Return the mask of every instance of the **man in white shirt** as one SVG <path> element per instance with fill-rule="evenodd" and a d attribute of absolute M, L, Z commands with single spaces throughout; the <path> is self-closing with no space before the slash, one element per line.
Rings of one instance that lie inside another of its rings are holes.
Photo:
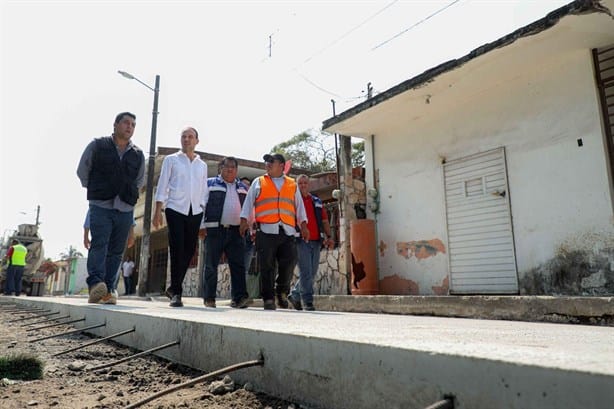
<path fill-rule="evenodd" d="M 165 214 L 168 227 L 168 236 L 170 255 L 171 283 L 165 294 L 171 299 L 170 307 L 182 307 L 182 285 L 187 269 L 195 251 L 204 208 L 208 200 L 207 177 L 207 165 L 195 152 L 195 148 L 199 141 L 198 133 L 193 127 L 188 127 L 181 133 L 181 151 L 166 157 L 163 162 L 155 196 L 156 204 L 153 219 L 153 226 L 158 229 L 162 224 L 162 207 L 165 206 Z"/>
<path fill-rule="evenodd" d="M 122 274 L 124 282 L 125 294 L 132 294 L 132 276 L 134 269 L 135 265 L 130 256 L 127 256 L 125 260 L 122 265 Z"/>

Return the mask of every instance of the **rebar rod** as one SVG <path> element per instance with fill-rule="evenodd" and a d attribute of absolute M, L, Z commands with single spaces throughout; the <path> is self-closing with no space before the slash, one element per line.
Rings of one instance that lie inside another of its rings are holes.
<path fill-rule="evenodd" d="M 67 324 L 83 321 L 85 321 L 85 317 L 82 318 L 68 321 L 60 323 L 43 326 L 39 327 L 31 328 L 25 330 L 26 332 L 35 331 L 42 329 L 54 327 Z"/>
<path fill-rule="evenodd" d="M 426 409 L 454 409 L 454 400 L 450 398 L 446 398 L 444 399 L 439 401 L 432 404 L 425 408 Z"/>
<path fill-rule="evenodd" d="M 53 321 L 56 321 L 61 319 L 70 318 L 70 315 L 67 315 L 59 317 L 51 318 L 43 320 L 30 323 L 22 324 L 21 327 L 31 326 L 32 325 L 36 325 Z"/>
<path fill-rule="evenodd" d="M 38 312 L 49 311 L 42 308 L 33 308 L 29 307 L 25 308 L 26 307 L 22 308 L 14 309 L 3 310 L 3 312 L 8 312 L 20 314 L 23 313 L 27 313 Z"/>
<path fill-rule="evenodd" d="M 127 361 L 135 358 L 150 354 L 157 351 L 176 345 L 180 343 L 178 340 L 173 342 L 169 343 L 156 347 L 150 349 L 118 360 L 107 364 L 100 365 L 96 367 L 90 368 L 89 371 L 93 371 L 113 366 Z"/>
<path fill-rule="evenodd" d="M 40 318 L 57 314 L 61 313 L 58 310 L 57 312 L 53 312 L 42 314 L 37 314 L 33 316 L 20 318 L 8 321 L 6 322 L 11 323 L 23 321 L 39 318 Z"/>
<path fill-rule="evenodd" d="M 260 366 L 264 365 L 264 361 L 260 359 L 245 362 L 229 366 L 221 369 L 198 377 L 191 380 L 171 387 L 156 393 L 133 404 L 128 405 L 123 409 L 132 409 L 137 408 L 160 397 L 180 389 L 182 389 L 221 375 L 237 370 L 253 366 Z"/>
<path fill-rule="evenodd" d="M 65 335 L 68 335 L 85 331 L 86 330 L 102 327 L 106 325 L 106 321 L 105 323 L 101 324 L 94 325 L 77 329 L 64 332 L 47 336 L 34 339 L 27 341 L 31 343 L 48 339 Z"/>
<path fill-rule="evenodd" d="M 88 346 L 92 345 L 123 335 L 136 331 L 134 326 L 132 329 L 127 330 L 98 339 L 86 343 L 73 348 L 68 349 L 54 354 L 51 356 L 57 356 L 61 355 L 81 349 L 82 349 Z"/>

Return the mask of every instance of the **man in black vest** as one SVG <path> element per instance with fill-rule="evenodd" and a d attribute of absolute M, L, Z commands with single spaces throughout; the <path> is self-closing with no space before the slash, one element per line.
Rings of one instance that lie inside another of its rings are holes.
<path fill-rule="evenodd" d="M 83 187 L 87 188 L 87 198 L 89 202 L 91 240 L 87 263 L 88 276 L 86 281 L 89 288 L 89 303 L 116 304 L 117 298 L 115 283 L 129 231 L 133 220 L 133 210 L 139 195 L 139 189 L 144 185 L 144 154 L 131 140 L 136 124 L 136 116 L 129 112 L 122 112 L 115 117 L 113 136 L 96 138 L 88 144 L 82 155 L 78 166 L 77 173 Z"/>

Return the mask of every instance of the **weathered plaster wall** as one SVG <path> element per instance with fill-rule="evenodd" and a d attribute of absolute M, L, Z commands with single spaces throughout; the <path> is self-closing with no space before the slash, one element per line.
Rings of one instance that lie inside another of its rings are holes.
<path fill-rule="evenodd" d="M 536 60 L 529 64 L 522 60 L 507 64 L 500 63 L 497 51 L 463 68 L 463 76 L 452 73 L 435 79 L 434 83 L 406 97 L 407 115 L 379 124 L 380 133 L 375 136 L 375 167 L 378 171 L 380 212 L 377 216 L 378 223 L 380 280 L 402 282 L 407 293 L 437 294 L 447 285 L 448 262 L 443 185 L 442 161 L 459 158 L 503 146 L 506 150 L 510 198 L 521 293 L 556 293 L 613 292 L 613 248 L 614 236 L 612 207 L 599 109 L 592 68 L 590 49 L 565 52 L 547 60 Z M 437 251 L 411 251 L 412 243 L 440 241 Z M 367 182 L 372 185 L 368 172 Z"/>

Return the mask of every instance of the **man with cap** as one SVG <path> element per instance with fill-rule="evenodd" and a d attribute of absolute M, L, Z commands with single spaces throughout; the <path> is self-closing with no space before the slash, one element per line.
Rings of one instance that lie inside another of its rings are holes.
<path fill-rule="evenodd" d="M 307 217 L 300 192 L 294 179 L 284 175 L 285 158 L 281 153 L 263 155 L 267 173 L 254 180 L 245 199 L 241 212 L 240 233 L 242 237 L 249 228 L 253 216 L 257 224 L 256 241 L 256 249 L 261 276 L 261 291 L 265 310 L 276 310 L 275 297 L 280 308 L 288 308 L 288 296 L 290 279 L 297 258 L 295 242 L 297 223 L 303 240 L 309 240 L 309 231 L 307 227 Z M 274 276 L 277 267 L 277 277 Z"/>

